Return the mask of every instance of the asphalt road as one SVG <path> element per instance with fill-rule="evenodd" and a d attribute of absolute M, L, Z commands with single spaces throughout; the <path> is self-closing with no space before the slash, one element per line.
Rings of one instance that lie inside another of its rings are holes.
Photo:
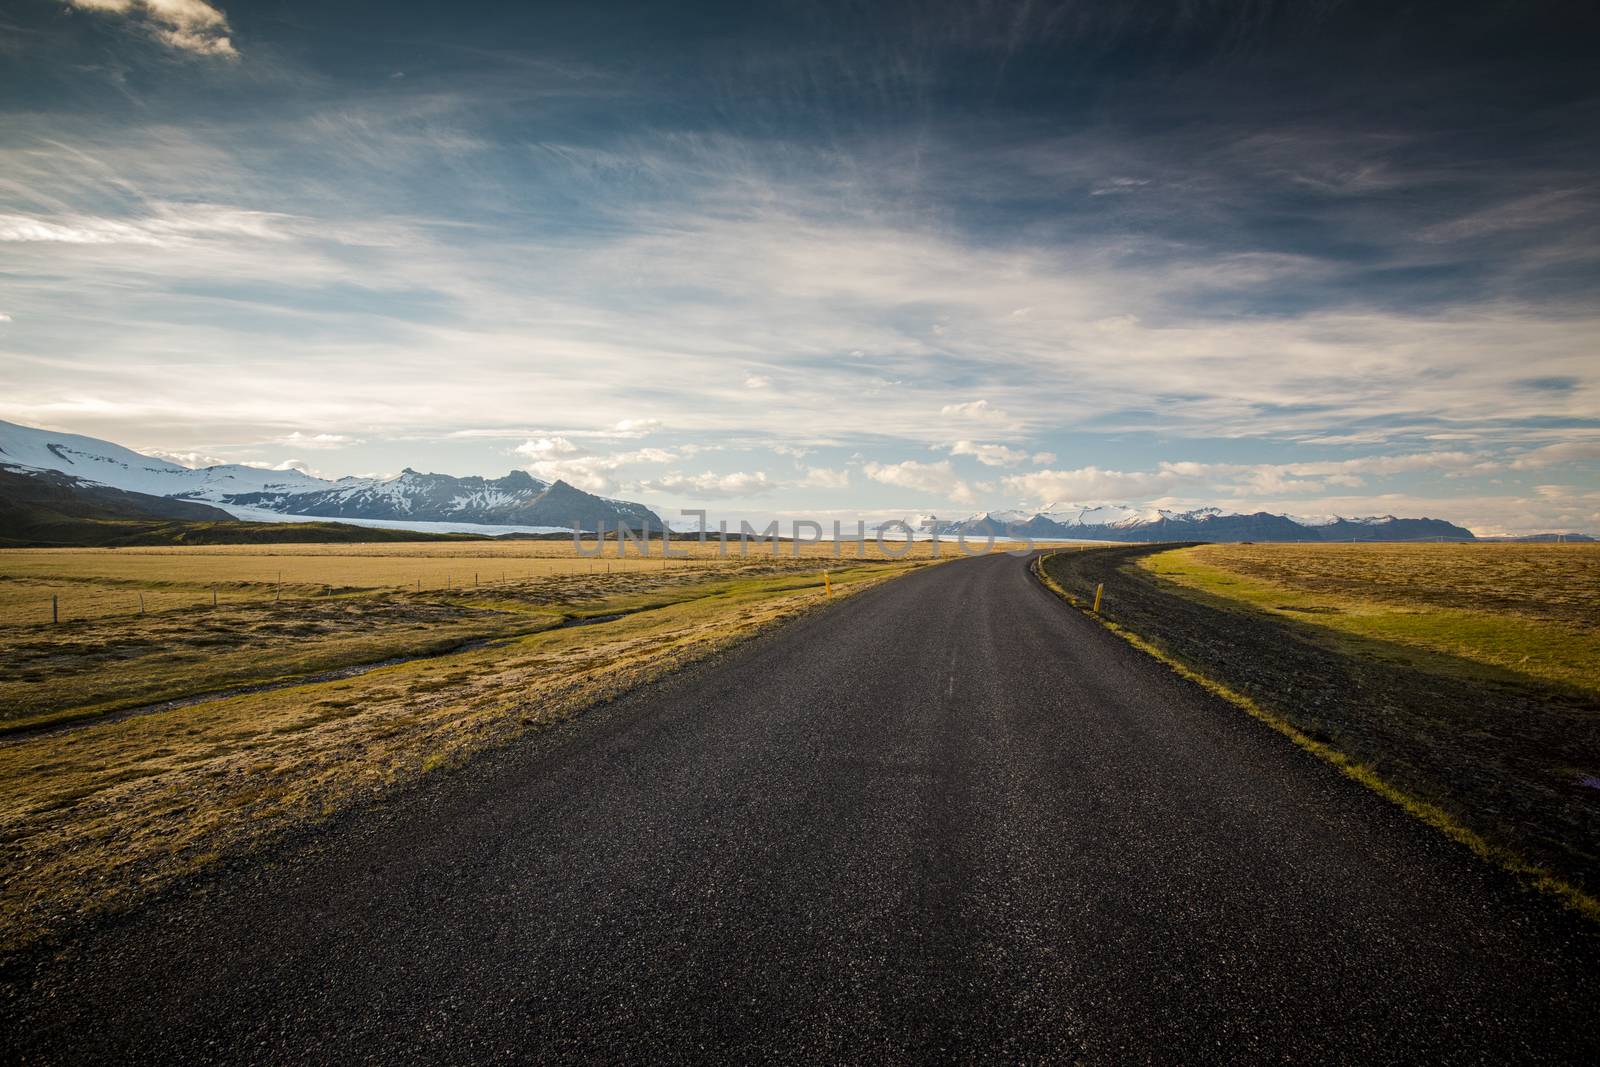
<path fill-rule="evenodd" d="M 343 822 L 273 864 L 106 928 L 16 979 L 3 1006 L 7 1058 L 266 1061 L 685 1060 L 927 1061 L 1596 1060 L 1597 952 L 1589 928 L 1110 636 L 1039 589 L 1019 559 L 1000 556 L 920 570 Z"/>

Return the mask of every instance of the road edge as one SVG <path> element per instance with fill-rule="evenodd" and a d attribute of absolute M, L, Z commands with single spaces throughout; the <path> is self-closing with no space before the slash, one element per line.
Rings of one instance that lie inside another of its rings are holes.
<path fill-rule="evenodd" d="M 1076 596 L 1060 585 L 1045 569 L 1044 562 L 1059 552 L 1036 553 L 1028 568 L 1036 580 L 1056 597 L 1142 653 L 1148 655 L 1179 676 L 1240 709 L 1302 749 L 1447 838 L 1468 848 L 1475 856 L 1512 875 L 1520 883 L 1556 901 L 1590 921 L 1600 924 L 1600 900 L 1553 873 L 1489 842 L 1433 804 L 1413 796 L 1383 779 L 1370 767 L 1305 733 L 1284 717 L 1260 705 L 1257 701 L 1204 674 L 1201 670 L 1170 655 L 1141 636 L 1080 604 Z"/>
<path fill-rule="evenodd" d="M 193 869 L 148 882 L 127 898 L 113 904 L 72 911 L 60 921 L 19 936 L 9 931 L 0 940 L 0 1003 L 4 1003 L 4 987 L 13 974 L 105 928 L 129 920 L 140 913 L 263 866 L 278 863 L 339 823 L 356 818 L 430 785 L 480 759 L 491 758 L 645 689 L 662 683 L 771 636 L 790 625 L 821 615 L 866 593 L 930 565 L 919 560 L 913 566 L 890 569 L 847 584 L 824 585 L 822 575 L 830 566 L 787 576 L 807 580 L 774 597 L 787 601 L 781 614 L 741 625 L 736 630 L 692 647 L 688 658 L 651 660 L 620 688 L 596 688 L 551 719 L 535 722 L 523 721 L 502 736 L 484 737 L 482 742 L 441 757 L 426 756 L 414 771 L 388 781 L 370 791 L 350 795 L 331 808 L 238 842 L 222 843 L 210 859 Z M 0 743 L 25 743 L 33 738 L 0 739 Z"/>

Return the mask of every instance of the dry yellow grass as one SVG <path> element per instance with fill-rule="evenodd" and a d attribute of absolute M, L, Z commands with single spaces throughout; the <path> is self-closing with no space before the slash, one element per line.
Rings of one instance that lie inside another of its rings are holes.
<path fill-rule="evenodd" d="M 713 546 L 690 545 L 694 558 L 577 558 L 567 541 L 472 545 L 434 544 L 362 546 L 240 546 L 139 550 L 0 550 L 0 594 L 39 598 L 59 589 L 61 624 L 50 624 L 48 599 L 0 627 L 0 648 L 9 668 L 0 678 L 0 732 L 50 719 L 83 717 L 245 685 L 273 681 L 401 656 L 443 651 L 468 641 L 514 636 L 548 628 L 571 616 L 595 613 L 591 601 L 615 605 L 628 596 L 672 598 L 675 590 L 718 578 L 731 579 L 846 565 L 817 546 L 779 546 L 781 552 L 717 555 Z M 433 582 L 392 584 L 396 578 L 443 567 L 454 568 L 458 576 Z M 272 582 L 250 583 L 240 575 L 274 574 Z M 275 574 L 285 573 L 280 599 Z"/>
<path fill-rule="evenodd" d="M 50 622 L 53 595 L 62 621 L 139 614 L 141 593 L 146 612 L 211 606 L 214 592 L 218 604 L 265 603 L 280 595 L 290 598 L 339 591 L 485 589 L 559 575 L 647 574 L 662 571 L 698 571 L 766 560 L 881 560 L 889 558 L 874 541 L 825 544 L 782 542 L 740 544 L 731 540 L 724 555 L 716 543 L 673 542 L 674 558 L 663 559 L 661 542 L 652 542 L 643 558 L 635 544 L 607 543 L 600 558 L 580 558 L 569 539 L 553 541 L 350 544 L 186 546 L 108 549 L 0 549 L 0 628 Z M 926 541 L 911 547 L 906 559 L 929 559 L 932 549 Z M 890 542 L 889 553 L 898 553 L 901 547 Z M 954 554 L 955 547 L 946 543 L 944 554 Z M 589 551 L 601 547 L 587 541 Z"/>
<path fill-rule="evenodd" d="M 1195 550 L 1196 557 L 1239 574 L 1306 592 L 1353 597 L 1421 609 L 1430 607 L 1486 611 L 1595 627 L 1600 619 L 1600 544 L 1463 543 L 1459 544 L 1333 544 L 1211 545 Z"/>
<path fill-rule="evenodd" d="M 330 662 L 339 662 L 341 642 L 367 641 L 360 655 L 376 658 L 442 626 L 470 632 L 473 618 L 510 620 L 491 646 L 384 666 L 350 677 L 213 699 L 151 714 L 99 720 L 0 741 L 0 951 L 20 949 L 90 914 L 124 907 L 182 877 L 430 771 L 539 727 L 826 602 L 819 559 L 736 560 L 678 570 L 552 575 L 454 595 L 383 592 L 308 602 L 324 613 L 309 621 L 324 628 L 321 636 L 262 630 L 275 619 L 263 606 L 146 618 L 169 628 L 167 640 L 201 654 L 176 672 L 174 683 L 210 688 L 220 667 L 264 659 L 264 651 L 326 642 Z M 875 563 L 832 565 L 828 560 L 835 596 L 844 596 L 917 564 Z M 80 672 L 91 679 L 157 670 L 133 653 L 121 665 L 85 662 Z M 50 641 L 71 627 L 13 628 L 0 644 L 31 634 Z M 617 617 L 599 625 L 552 628 L 561 618 Z M 79 628 L 121 628 L 127 620 L 104 619 L 77 624 Z M 228 654 L 194 641 L 232 641 Z M 207 553 L 206 558 L 253 558 L 253 553 Z M 78 558 L 70 566 L 89 576 L 91 560 Z M 360 559 L 392 559 L 391 550 Z M 154 663 L 171 657 L 157 647 Z"/>

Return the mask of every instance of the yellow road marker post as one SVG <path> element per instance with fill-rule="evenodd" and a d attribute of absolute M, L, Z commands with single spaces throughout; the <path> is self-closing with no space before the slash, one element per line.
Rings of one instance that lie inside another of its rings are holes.
<path fill-rule="evenodd" d="M 1096 587 L 1094 602 L 1092 611 L 1097 614 L 1099 613 L 1104 586 L 1103 583 L 1098 583 Z"/>
<path fill-rule="evenodd" d="M 831 598 L 831 581 L 828 571 L 823 572 L 825 594 Z"/>

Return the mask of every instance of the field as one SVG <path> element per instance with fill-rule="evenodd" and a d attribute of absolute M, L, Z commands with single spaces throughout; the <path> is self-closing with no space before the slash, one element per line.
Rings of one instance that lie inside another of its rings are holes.
<path fill-rule="evenodd" d="M 191 874 L 489 746 L 498 745 L 828 601 L 927 563 L 926 545 L 904 562 L 813 545 L 718 558 L 714 546 L 685 546 L 689 559 L 637 558 L 580 559 L 561 541 L 463 544 L 0 551 L 0 651 L 7 666 L 0 687 L 0 949 L 18 948 L 98 912 L 119 908 Z M 38 602 L 57 595 L 63 620 L 53 625 Z"/>
<path fill-rule="evenodd" d="M 695 571 L 736 562 L 741 558 L 735 542 L 721 558 L 714 543 L 675 542 L 671 559 L 663 559 L 658 541 L 641 557 L 631 542 L 621 554 L 613 541 L 596 558 L 580 558 L 569 540 L 547 541 L 301 545 L 237 545 L 103 549 L 33 549 L 0 551 L 0 629 L 51 621 L 53 595 L 62 621 L 139 613 L 141 593 L 146 611 L 184 607 L 211 608 L 214 593 L 219 604 L 263 603 L 283 598 L 385 591 L 450 592 L 492 589 L 531 579 L 559 576 Z M 794 558 L 794 543 L 749 544 L 745 561 Z M 853 542 L 840 546 L 841 563 L 857 558 L 858 548 L 869 558 L 884 558 L 870 540 L 864 547 Z M 800 559 L 832 560 L 833 546 L 802 544 Z M 929 546 L 919 543 L 910 555 L 925 556 Z"/>
<path fill-rule="evenodd" d="M 1084 603 L 1098 583 L 1106 585 L 1101 619 L 1153 653 L 1204 681 L 1306 747 L 1474 849 L 1600 917 L 1600 544 L 1288 545 L 1131 546 L 1060 554 L 1044 567 L 1066 593 Z"/>
<path fill-rule="evenodd" d="M 1210 545 L 1147 556 L 1140 565 L 1177 584 L 1322 628 L 1332 636 L 1389 642 L 1442 657 L 1437 665 L 1502 681 L 1512 676 L 1600 693 L 1600 544 L 1376 544 L 1372 545 Z"/>

